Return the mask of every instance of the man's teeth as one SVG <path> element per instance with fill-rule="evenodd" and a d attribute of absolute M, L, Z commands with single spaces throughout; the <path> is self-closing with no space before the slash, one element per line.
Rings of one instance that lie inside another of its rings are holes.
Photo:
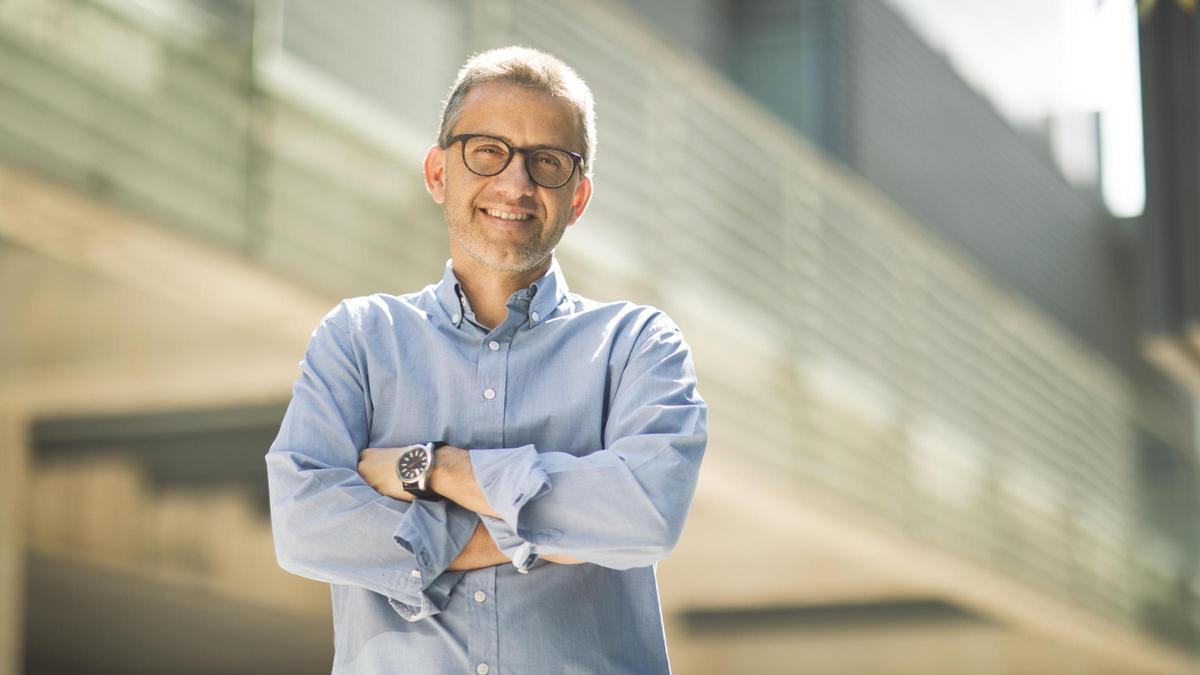
<path fill-rule="evenodd" d="M 485 212 L 489 215 L 498 218 L 508 220 L 522 221 L 527 220 L 531 217 L 529 214 L 517 214 L 504 211 L 489 209 L 485 209 Z"/>

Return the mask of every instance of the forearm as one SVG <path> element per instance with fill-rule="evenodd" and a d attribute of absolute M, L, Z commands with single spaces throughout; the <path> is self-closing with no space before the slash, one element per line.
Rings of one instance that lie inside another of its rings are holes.
<path fill-rule="evenodd" d="M 470 460 L 469 451 L 451 446 L 443 446 L 438 451 L 434 468 L 430 475 L 431 486 L 433 490 L 467 509 L 483 515 L 499 517 L 487 500 L 475 477 Z M 487 542 L 481 545 L 479 551 L 472 551 L 471 556 L 478 555 L 480 560 L 492 560 L 495 554 L 499 554 L 502 562 L 508 561 L 481 524 L 472 540 L 483 537 Z M 557 564 L 580 564 L 586 561 L 564 553 L 540 555 L 540 559 Z M 467 557 L 463 564 L 467 564 L 475 558 Z M 487 566 L 495 563 L 486 563 L 479 566 Z M 464 556 L 469 552 L 464 548 Z M 449 569 L 458 569 L 452 565 Z"/>
<path fill-rule="evenodd" d="M 451 446 L 444 446 L 438 449 L 433 469 L 430 474 L 430 488 L 450 501 L 466 509 L 485 516 L 496 517 L 495 512 L 488 503 L 474 476 L 468 451 Z M 403 501 L 410 502 L 414 496 L 404 491 L 393 469 L 398 449 L 367 449 L 362 454 L 358 468 L 360 473 L 379 494 Z M 446 569 L 452 571 L 478 569 L 511 561 L 498 546 L 483 524 L 479 523 L 465 547 Z M 557 564 L 579 564 L 586 561 L 564 554 L 540 556 L 542 560 Z"/>
<path fill-rule="evenodd" d="M 430 487 L 439 494 L 465 508 L 476 513 L 493 517 L 500 517 L 496 511 L 488 502 L 475 477 L 468 450 L 451 446 L 443 446 L 437 450 L 435 463 L 430 475 Z"/>
<path fill-rule="evenodd" d="M 511 562 L 507 556 L 499 549 L 484 525 L 480 523 L 465 547 L 456 559 L 446 568 L 451 571 L 466 571 L 499 565 Z M 584 561 L 565 555 L 547 555 L 540 558 L 545 561 L 557 564 L 580 564 Z"/>
<path fill-rule="evenodd" d="M 494 566 L 510 562 L 508 558 L 500 550 L 486 529 L 482 522 L 480 522 L 466 545 L 447 569 L 452 571 L 463 570 L 471 570 Z"/>
<path fill-rule="evenodd" d="M 501 514 L 499 518 L 486 517 L 487 524 L 497 521 L 511 525 L 511 533 L 492 534 L 519 567 L 531 556 L 565 555 L 616 570 L 650 565 L 668 556 L 679 537 L 690 505 L 703 438 L 700 434 L 647 434 L 620 438 L 608 448 L 580 455 L 556 451 L 542 451 L 530 445 L 507 449 L 470 450 L 474 487 L 487 496 L 483 501 Z"/>
<path fill-rule="evenodd" d="M 549 555 L 543 555 L 538 559 L 557 564 L 581 564 L 587 561 L 576 558 L 566 554 L 553 554 Z"/>
<path fill-rule="evenodd" d="M 474 476 L 468 451 L 463 449 L 451 446 L 444 446 L 439 449 L 434 469 L 431 473 L 431 487 L 440 494 L 462 506 L 477 513 L 494 517 L 498 517 L 486 499 Z M 481 523 L 472 539 L 485 538 L 487 550 L 481 551 L 483 560 L 493 560 L 493 553 L 499 554 L 502 562 L 508 562 L 507 558 L 500 551 Z M 540 559 L 557 564 L 580 564 L 586 561 L 565 554 L 540 555 Z M 457 569 L 452 565 L 449 569 Z"/>

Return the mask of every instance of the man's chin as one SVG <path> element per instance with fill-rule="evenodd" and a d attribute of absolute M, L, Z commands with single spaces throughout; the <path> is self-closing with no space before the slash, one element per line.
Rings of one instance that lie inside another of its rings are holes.
<path fill-rule="evenodd" d="M 509 274 L 523 274 L 535 269 L 542 265 L 549 259 L 550 255 L 539 255 L 513 251 L 509 252 L 490 251 L 472 256 L 479 264 L 494 271 Z"/>

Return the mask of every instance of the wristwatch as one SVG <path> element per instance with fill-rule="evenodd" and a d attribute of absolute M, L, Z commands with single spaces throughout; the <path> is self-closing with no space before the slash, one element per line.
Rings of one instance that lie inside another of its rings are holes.
<path fill-rule="evenodd" d="M 403 489 L 418 498 L 433 501 L 443 499 L 429 487 L 429 475 L 434 463 L 434 450 L 447 444 L 443 442 L 430 442 L 428 443 L 411 445 L 403 448 L 396 464 L 396 472 L 402 482 Z"/>

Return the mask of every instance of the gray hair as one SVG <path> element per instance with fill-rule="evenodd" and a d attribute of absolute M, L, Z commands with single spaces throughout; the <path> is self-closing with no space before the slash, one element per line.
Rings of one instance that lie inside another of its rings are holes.
<path fill-rule="evenodd" d="M 517 46 L 512 46 L 481 52 L 471 56 L 459 71 L 442 110 L 438 142 L 441 147 L 447 147 L 451 130 L 461 114 L 464 100 L 471 89 L 478 85 L 496 82 L 509 83 L 542 91 L 566 100 L 575 111 L 581 138 L 584 174 L 590 176 L 594 162 L 596 143 L 594 100 L 590 89 L 574 70 L 558 58 L 534 49 Z"/>

